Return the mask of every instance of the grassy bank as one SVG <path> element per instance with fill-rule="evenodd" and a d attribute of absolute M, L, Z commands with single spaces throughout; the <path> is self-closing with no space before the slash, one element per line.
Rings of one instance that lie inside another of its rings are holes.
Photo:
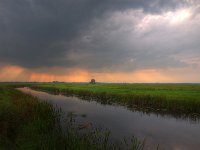
<path fill-rule="evenodd" d="M 189 115 L 200 115 L 200 84 L 94 84 L 96 85 L 88 84 L 40 84 L 32 86 L 32 88 L 49 91 L 56 93 L 62 93 L 66 95 L 73 95 L 78 96 L 84 99 L 95 100 L 105 104 L 110 103 L 117 103 L 123 105 L 125 105 L 131 109 L 139 109 L 151 112 L 157 112 L 155 111 L 166 113 L 170 113 L 178 115 L 182 114 Z"/>
<path fill-rule="evenodd" d="M 49 150 L 94 150 L 96 149 L 101 150 L 124 149 L 143 150 L 143 143 L 134 138 L 129 140 L 130 145 L 127 145 L 127 142 L 115 143 L 109 142 L 109 132 L 102 130 L 94 129 L 83 132 L 79 131 L 76 124 L 71 117 L 66 118 L 66 122 L 63 129 L 63 124 L 60 123 L 60 119 L 62 112 L 58 109 L 53 107 L 52 105 L 45 102 L 42 102 L 35 98 L 29 95 L 24 94 L 16 90 L 12 87 L 7 85 L 0 85 L 0 149 L 5 150 L 44 150 L 42 149 Z"/>

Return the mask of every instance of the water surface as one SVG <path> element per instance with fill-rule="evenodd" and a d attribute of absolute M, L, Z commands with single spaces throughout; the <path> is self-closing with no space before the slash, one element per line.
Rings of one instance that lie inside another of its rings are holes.
<path fill-rule="evenodd" d="M 61 95 L 53 95 L 48 93 L 37 91 L 27 88 L 20 88 L 19 90 L 37 97 L 42 100 L 48 101 L 55 105 L 59 106 L 66 115 L 70 112 L 73 112 L 80 115 L 86 115 L 86 117 L 77 117 L 78 121 L 83 123 L 86 122 L 91 122 L 95 126 L 100 126 L 110 130 L 112 134 L 112 138 L 119 139 L 126 137 L 135 136 L 141 139 L 145 138 L 146 142 L 146 149 L 155 149 L 159 143 L 161 149 L 170 150 L 200 150 L 200 122 L 191 122 L 187 120 L 179 119 L 181 120 L 171 117 L 164 117 L 160 115 L 150 114 L 145 114 L 141 112 L 133 111 L 135 112 L 129 110 L 125 107 L 121 106 L 103 105 L 98 103 L 94 101 L 85 101 L 75 97 L 68 97 Z"/>

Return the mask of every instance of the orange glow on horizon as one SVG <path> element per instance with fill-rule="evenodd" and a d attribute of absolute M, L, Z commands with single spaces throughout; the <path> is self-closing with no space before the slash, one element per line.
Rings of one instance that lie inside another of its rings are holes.
<path fill-rule="evenodd" d="M 45 73 L 32 73 L 30 76 L 29 81 L 33 81 L 46 82 L 58 81 L 63 82 L 84 82 L 89 80 L 89 76 L 88 72 L 79 70 L 70 70 L 72 71 L 68 74 L 64 75 L 56 75 Z"/>
<path fill-rule="evenodd" d="M 167 82 L 200 82 L 198 76 L 200 73 L 197 69 L 164 69 L 166 70 L 153 69 L 139 70 L 131 72 L 97 72 L 99 73 L 92 72 L 86 71 L 88 70 L 74 69 L 54 68 L 50 68 L 46 69 L 51 73 L 44 73 L 40 71 L 42 70 L 30 70 L 16 66 L 5 66 L 7 67 L 0 68 L 0 81 L 17 81 L 40 82 L 50 82 L 54 81 L 67 82 L 89 82 L 91 78 L 95 78 L 97 82 L 114 82 L 139 83 L 143 83 L 148 82 L 146 83 Z M 189 72 L 186 75 L 185 72 Z M 63 72 L 58 72 L 61 71 Z"/>
<path fill-rule="evenodd" d="M 24 69 L 20 67 L 16 66 L 5 66 L 7 67 L 0 68 L 0 81 L 14 81 L 18 78 L 22 78 L 20 77 L 23 76 Z"/>
<path fill-rule="evenodd" d="M 91 73 L 84 70 L 72 70 L 72 73 L 65 75 L 56 75 L 40 73 L 32 73 L 29 79 L 29 81 L 49 82 L 53 81 L 70 82 L 86 82 L 90 81 L 91 78 L 95 78 L 98 82 L 153 82 L 166 81 L 164 82 L 170 81 L 171 78 L 165 76 L 155 70 L 142 70 L 134 72 L 125 72 L 105 73 Z"/>

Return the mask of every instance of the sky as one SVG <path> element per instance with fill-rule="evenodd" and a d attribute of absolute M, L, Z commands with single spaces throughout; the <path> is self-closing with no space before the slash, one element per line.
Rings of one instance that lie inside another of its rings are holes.
<path fill-rule="evenodd" d="M 95 78 L 97 82 L 120 82 L 141 83 L 145 82 L 152 83 L 173 82 L 177 83 L 182 82 L 200 82 L 200 0 L 0 0 L 0 81 L 32 81 L 47 82 L 52 81 L 75 82 L 88 82 L 91 78 Z"/>

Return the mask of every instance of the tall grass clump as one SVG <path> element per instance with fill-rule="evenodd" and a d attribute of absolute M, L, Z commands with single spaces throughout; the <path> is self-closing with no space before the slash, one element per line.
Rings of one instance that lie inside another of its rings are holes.
<path fill-rule="evenodd" d="M 0 126 L 0 137 L 1 149 L 36 149 L 39 147 L 48 147 L 45 143 L 47 137 L 54 137 L 50 135 L 55 133 L 53 132 L 57 132 L 55 127 L 59 124 L 59 109 L 56 109 L 51 105 L 45 102 L 40 102 L 35 98 L 28 95 L 24 94 L 9 87 L 1 86 L 0 89 Z M 54 145 L 56 143 L 50 142 Z"/>

